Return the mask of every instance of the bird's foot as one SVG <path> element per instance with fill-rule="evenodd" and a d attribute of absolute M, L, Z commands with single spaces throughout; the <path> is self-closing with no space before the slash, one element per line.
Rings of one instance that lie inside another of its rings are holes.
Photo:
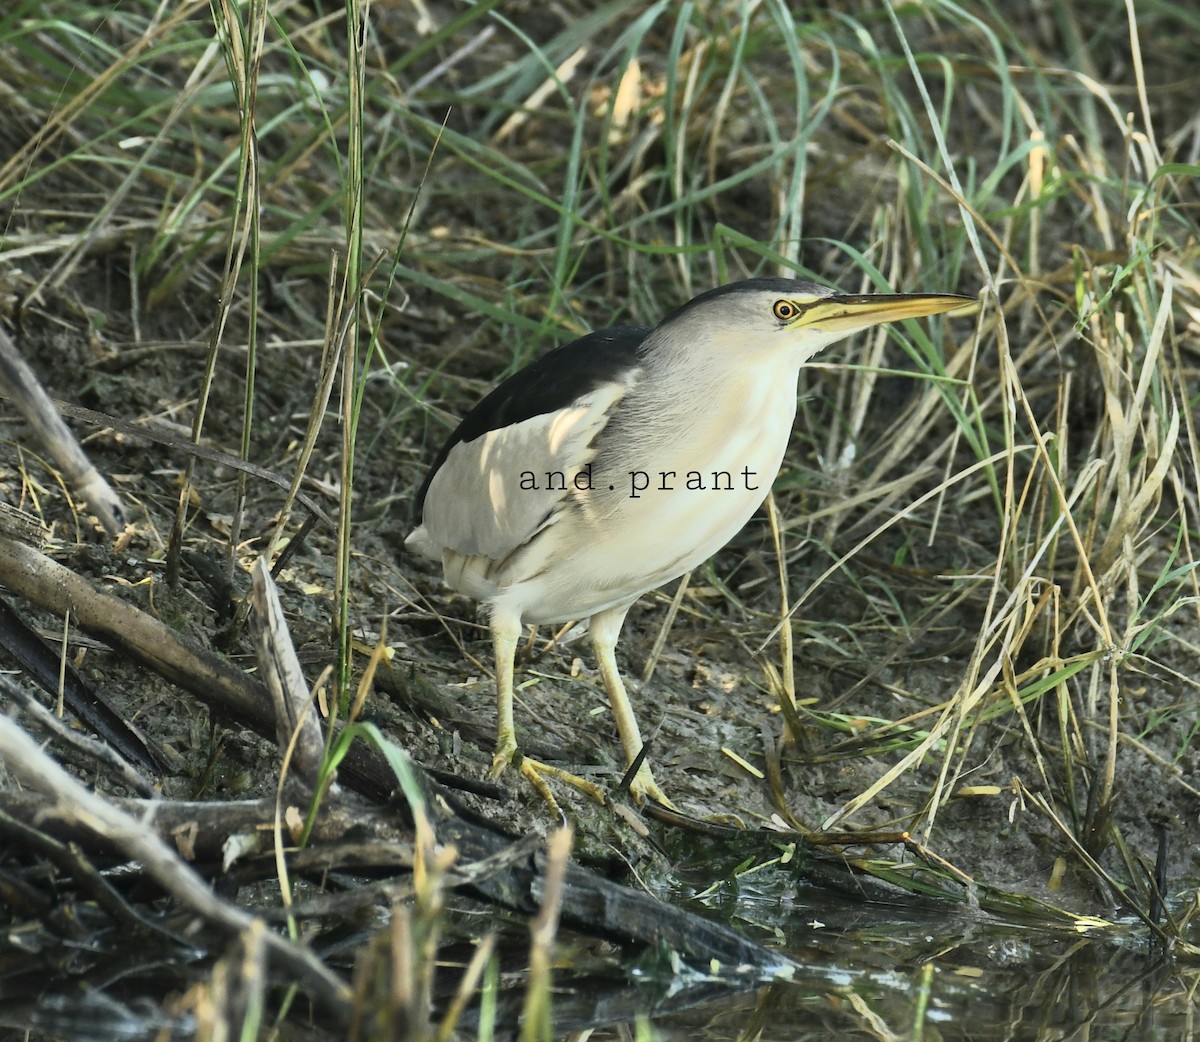
<path fill-rule="evenodd" d="M 670 810 L 676 810 L 674 805 L 654 779 L 652 771 L 644 760 L 629 785 L 629 792 L 631 796 L 639 805 L 647 799 L 651 799 Z"/>
<path fill-rule="evenodd" d="M 517 744 L 512 733 L 506 735 L 502 733 L 498 736 L 497 745 L 488 774 L 489 780 L 495 780 L 499 778 L 512 762 L 517 752 Z"/>
<path fill-rule="evenodd" d="M 542 798 L 558 814 L 558 806 L 546 782 L 546 777 L 569 785 L 602 807 L 608 802 L 604 789 L 587 779 L 558 767 L 524 756 L 521 762 L 521 772 Z"/>
<path fill-rule="evenodd" d="M 519 759 L 519 770 L 548 805 L 555 816 L 562 817 L 561 812 L 545 778 L 551 778 L 571 786 L 601 806 L 607 805 L 609 801 L 604 789 L 592 782 L 564 769 L 522 755 Z M 677 809 L 657 783 L 648 764 L 643 762 L 628 787 L 629 795 L 639 805 L 649 798 L 671 810 Z M 488 775 L 490 780 L 497 780 L 519 755 L 515 736 L 498 736 L 497 746 Z"/>
<path fill-rule="evenodd" d="M 568 784 L 602 806 L 606 804 L 607 800 L 603 789 L 597 785 L 568 771 L 522 755 L 519 759 L 520 772 L 544 800 L 557 818 L 563 816 L 545 778 L 550 777 Z M 492 780 L 499 778 L 518 756 L 515 737 L 500 735 L 488 777 Z"/>

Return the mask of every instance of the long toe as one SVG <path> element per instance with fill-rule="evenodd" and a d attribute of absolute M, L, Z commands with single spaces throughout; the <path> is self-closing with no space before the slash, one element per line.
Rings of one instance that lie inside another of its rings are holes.
<path fill-rule="evenodd" d="M 520 769 L 521 773 L 541 797 L 548 807 L 553 817 L 564 823 L 565 819 L 561 809 L 541 773 L 542 765 L 526 757 L 521 760 Z"/>
<path fill-rule="evenodd" d="M 670 810 L 676 810 L 674 805 L 654 779 L 652 772 L 647 764 L 643 763 L 630 784 L 629 788 L 630 794 L 637 803 L 641 804 L 647 799 L 651 799 Z"/>

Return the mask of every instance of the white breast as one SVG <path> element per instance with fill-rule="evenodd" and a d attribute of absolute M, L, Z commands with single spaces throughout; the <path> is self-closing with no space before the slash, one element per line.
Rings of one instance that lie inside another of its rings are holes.
<path fill-rule="evenodd" d="M 784 373 L 731 374 L 729 379 L 696 382 L 713 390 L 706 397 L 651 399 L 634 391 L 619 403 L 618 416 L 598 437 L 590 491 L 577 491 L 557 522 L 513 560 L 493 600 L 518 610 L 526 622 L 543 623 L 583 617 L 625 603 L 705 562 L 740 530 L 767 496 L 788 444 L 796 405 L 796 365 Z"/>

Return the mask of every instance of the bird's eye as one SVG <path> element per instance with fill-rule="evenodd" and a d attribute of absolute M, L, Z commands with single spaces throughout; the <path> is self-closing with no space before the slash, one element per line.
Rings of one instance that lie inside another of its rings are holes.
<path fill-rule="evenodd" d="M 778 320 L 786 322 L 795 318 L 800 314 L 800 309 L 790 301 L 783 299 L 776 302 L 773 306 L 773 314 Z"/>

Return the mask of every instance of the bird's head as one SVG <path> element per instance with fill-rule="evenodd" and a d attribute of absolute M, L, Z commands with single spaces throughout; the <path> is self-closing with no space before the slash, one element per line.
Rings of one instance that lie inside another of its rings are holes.
<path fill-rule="evenodd" d="M 750 363 L 758 359 L 786 357 L 792 364 L 803 364 L 825 347 L 857 331 L 883 323 L 952 311 L 975 303 L 973 298 L 952 294 L 903 293 L 899 294 L 847 294 L 803 280 L 776 278 L 756 278 L 723 286 L 700 295 L 667 316 L 654 330 L 645 345 L 648 352 L 718 353 L 727 361 L 733 358 Z"/>

